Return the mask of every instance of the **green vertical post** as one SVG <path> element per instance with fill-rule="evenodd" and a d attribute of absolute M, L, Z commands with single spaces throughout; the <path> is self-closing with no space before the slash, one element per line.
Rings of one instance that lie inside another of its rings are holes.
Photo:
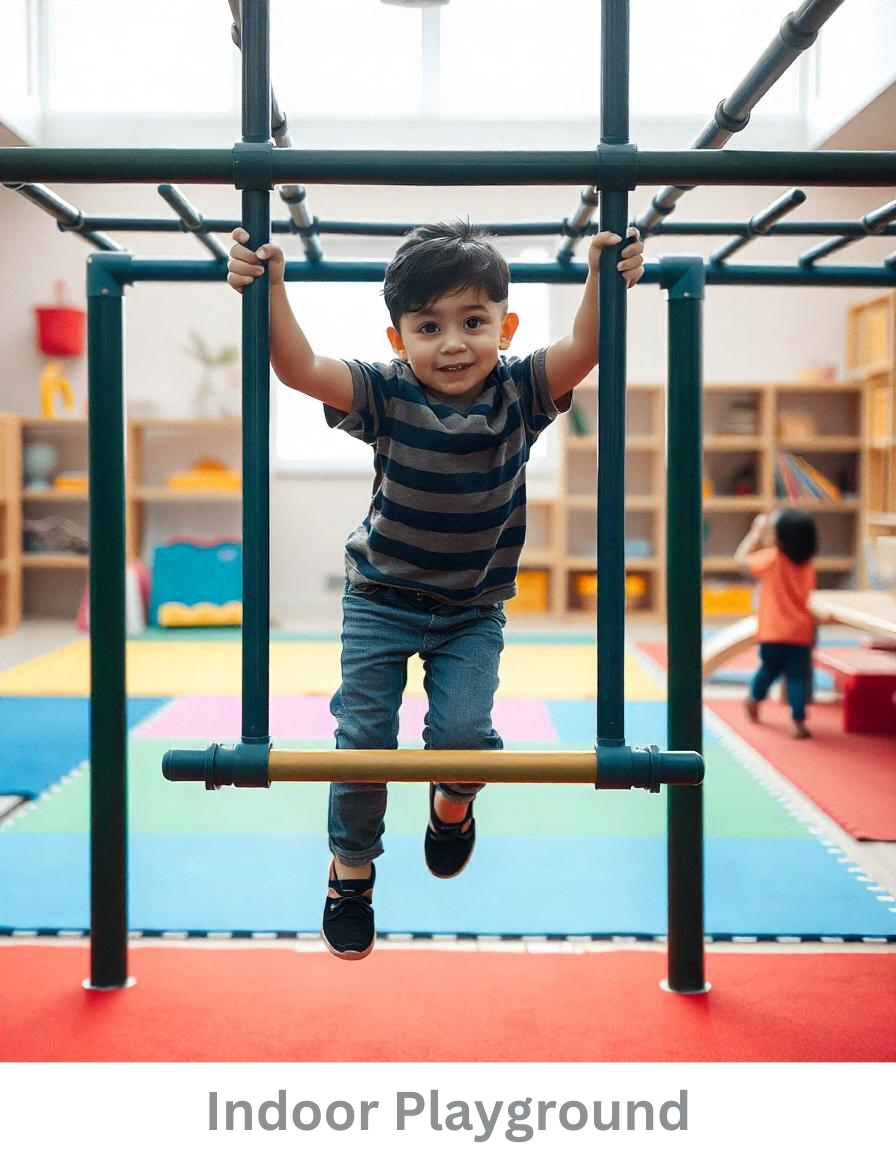
<path fill-rule="evenodd" d="M 626 288 L 616 268 L 618 249 L 607 252 L 601 261 L 599 275 L 599 359 L 597 481 L 597 634 L 598 646 L 597 689 L 597 746 L 620 746 L 624 744 L 624 622 L 625 600 L 624 542 L 625 534 L 624 509 L 626 326 Z M 629 117 L 629 0 L 603 0 L 601 18 L 601 144 L 606 151 L 628 143 Z M 626 190 L 603 188 L 600 197 L 600 227 L 625 237 L 628 218 L 628 195 Z"/>
<path fill-rule="evenodd" d="M 127 985 L 127 755 L 125 629 L 125 430 L 123 329 L 124 297 L 120 281 L 104 274 L 101 257 L 88 259 L 88 377 L 90 669 L 91 692 L 90 725 L 90 917 L 91 956 L 90 975 L 84 986 L 97 989 L 119 988 Z"/>
<path fill-rule="evenodd" d="M 242 713 L 242 737 L 245 742 L 267 743 L 269 739 L 270 509 L 269 474 L 270 377 L 269 356 L 269 282 L 266 274 L 243 291 L 242 305 L 243 556 Z M 249 247 L 255 249 L 270 240 L 270 176 L 263 169 L 266 155 L 269 161 L 270 121 L 269 0 L 242 0 L 242 127 L 245 169 L 242 196 L 242 222 L 250 236 Z"/>
<path fill-rule="evenodd" d="M 702 752 L 702 345 L 701 318 L 705 271 L 700 256 L 661 258 L 661 285 L 668 290 L 669 342 L 666 437 L 667 479 L 667 511 L 668 749 Z M 667 789 L 668 831 L 668 975 L 666 986 L 674 992 L 695 993 L 708 991 L 704 969 L 703 838 L 703 786 Z"/>

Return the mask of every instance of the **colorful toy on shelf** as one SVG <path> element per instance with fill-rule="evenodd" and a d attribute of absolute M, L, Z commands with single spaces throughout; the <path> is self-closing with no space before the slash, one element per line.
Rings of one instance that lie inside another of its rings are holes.
<path fill-rule="evenodd" d="M 126 635 L 131 636 L 138 635 L 146 630 L 150 598 L 150 577 L 146 565 L 139 561 L 129 561 L 126 566 L 125 599 L 125 619 Z M 76 621 L 76 626 L 80 631 L 87 632 L 90 626 L 89 581 L 85 586 Z"/>
<path fill-rule="evenodd" d="M 25 444 L 22 454 L 24 481 L 24 486 L 27 491 L 39 491 L 51 488 L 58 464 L 59 456 L 57 448 L 52 444 L 40 441 L 35 441 Z"/>
<path fill-rule="evenodd" d="M 150 615 L 151 622 L 161 627 L 238 626 L 242 623 L 242 550 L 240 542 L 232 538 L 220 538 L 205 540 L 189 537 L 175 537 L 154 550 Z"/>
<path fill-rule="evenodd" d="M 179 491 L 239 491 L 241 487 L 241 477 L 239 473 L 229 468 L 221 461 L 213 457 L 202 457 L 197 461 L 192 469 L 183 472 L 171 474 L 167 480 L 168 488 Z"/>

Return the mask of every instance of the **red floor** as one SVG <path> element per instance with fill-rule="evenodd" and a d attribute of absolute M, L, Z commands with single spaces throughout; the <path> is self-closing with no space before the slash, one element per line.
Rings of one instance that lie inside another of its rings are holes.
<path fill-rule="evenodd" d="M 660 990 L 666 959 L 661 952 L 621 951 L 566 955 L 381 949 L 364 962 L 349 964 L 321 954 L 266 947 L 141 946 L 131 949 L 130 969 L 137 986 L 112 992 L 87 992 L 80 986 L 89 969 L 87 946 L 13 945 L 0 947 L 0 1057 L 10 1061 L 284 1061 L 443 1062 L 520 1061 L 889 1061 L 896 1058 L 896 953 L 710 953 L 707 962 L 710 995 L 687 997 Z"/>

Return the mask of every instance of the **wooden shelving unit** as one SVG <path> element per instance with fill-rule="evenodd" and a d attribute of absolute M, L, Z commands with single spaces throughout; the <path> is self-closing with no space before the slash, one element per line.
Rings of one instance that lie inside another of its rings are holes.
<path fill-rule="evenodd" d="M 20 419 L 14 415 L 0 414 L 0 635 L 17 629 L 21 616 L 21 545 L 22 541 L 20 492 L 22 469 Z"/>
<path fill-rule="evenodd" d="M 820 586 L 839 587 L 859 568 L 866 446 L 864 385 L 853 380 L 768 383 L 705 383 L 704 388 L 704 473 L 706 477 L 704 563 L 707 615 L 724 601 L 712 593 L 728 587 L 743 594 L 730 596 L 730 612 L 741 613 L 749 594 L 742 566 L 735 563 L 732 554 L 756 515 L 796 503 L 815 514 L 821 542 L 817 565 Z M 521 586 L 528 609 L 539 606 L 525 595 L 527 580 L 538 579 L 544 607 L 555 618 L 593 619 L 596 566 L 596 381 L 587 379 L 576 391 L 575 399 L 584 433 L 578 433 L 571 415 L 563 418 L 556 496 L 530 501 L 530 520 L 540 524 L 534 541 L 531 533 L 522 556 Z M 666 589 L 664 384 L 629 384 L 627 392 L 626 543 L 629 610 L 657 614 L 665 611 Z M 842 501 L 788 500 L 775 489 L 776 454 L 782 450 L 802 457 L 845 492 Z"/>
<path fill-rule="evenodd" d="M 58 471 L 87 471 L 87 421 L 74 419 L 40 419 L 0 413 L 0 633 L 18 628 L 26 608 L 25 589 L 30 578 L 58 581 L 59 600 L 67 615 L 82 593 L 89 562 L 86 553 L 73 551 L 26 551 L 23 546 L 24 521 L 59 514 L 88 532 L 88 492 L 50 489 L 29 490 L 23 486 L 23 450 L 33 442 L 51 443 L 58 455 Z M 240 490 L 175 490 L 165 486 L 165 469 L 190 467 L 197 455 L 223 455 L 238 462 L 241 424 L 238 419 L 198 420 L 162 420 L 140 419 L 129 422 L 127 430 L 126 523 L 128 559 L 148 558 L 147 525 L 157 512 L 176 517 L 179 531 L 202 534 L 206 527 L 198 507 L 240 507 Z"/>
<path fill-rule="evenodd" d="M 866 476 L 861 499 L 861 539 L 873 541 L 878 536 L 896 534 L 896 291 L 889 291 L 870 298 L 849 309 L 847 335 L 847 368 L 851 381 L 863 389 L 865 400 L 864 436 L 866 464 Z"/>

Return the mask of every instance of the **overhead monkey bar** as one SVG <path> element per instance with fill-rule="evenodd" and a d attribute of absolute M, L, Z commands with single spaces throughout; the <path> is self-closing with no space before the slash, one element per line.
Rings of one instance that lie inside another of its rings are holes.
<path fill-rule="evenodd" d="M 315 261 L 322 259 L 323 253 L 313 227 L 313 219 L 309 213 L 306 201 L 306 189 L 298 184 L 281 185 L 278 189 L 280 197 L 288 207 L 294 231 L 300 235 L 306 258 Z M 276 147 L 281 148 L 291 148 L 292 142 L 285 115 L 281 113 L 274 91 L 270 91 L 271 110 L 271 136 Z M 242 42 L 240 0 L 228 0 L 233 18 L 231 34 L 234 43 L 242 52 Z M 245 97 L 246 88 L 244 84 L 243 91 Z"/>
<path fill-rule="evenodd" d="M 863 216 L 859 222 L 864 237 L 882 235 L 886 226 L 896 219 L 896 199 Z M 815 264 L 818 260 L 855 242 L 863 236 L 853 235 L 829 240 L 818 245 L 799 256 L 799 264 L 804 267 Z"/>
<path fill-rule="evenodd" d="M 847 236 L 859 239 L 869 236 L 896 236 L 896 225 L 880 225 L 871 232 L 856 221 L 809 221 L 770 223 L 758 232 L 758 225 L 771 210 L 771 206 L 747 221 L 672 221 L 658 224 L 652 235 L 725 236 Z M 71 206 L 71 219 L 57 219 L 60 231 L 71 231 L 81 235 L 97 229 L 126 232 L 197 232 L 229 234 L 242 223 L 239 219 L 202 217 L 200 224 L 190 228 L 180 219 L 119 216 L 84 213 Z M 311 226 L 315 234 L 401 238 L 423 222 L 365 222 L 321 219 L 314 217 Z M 496 237 L 537 237 L 566 234 L 567 221 L 506 222 L 474 222 L 474 226 Z M 271 233 L 296 235 L 300 232 L 292 219 L 271 221 Z M 600 229 L 597 224 L 587 224 L 582 235 L 593 235 Z M 806 196 L 796 189 L 785 196 Z"/>
<path fill-rule="evenodd" d="M 691 149 L 718 149 L 723 147 L 733 133 L 746 127 L 752 110 L 761 98 L 807 47 L 814 43 L 820 28 L 844 0 L 805 0 L 800 8 L 785 19 L 771 43 L 730 96 L 719 102 L 713 119 L 691 145 Z M 580 194 L 580 204 L 567 229 L 567 238 L 558 250 L 557 259 L 564 262 L 572 259 L 576 240 L 584 234 L 598 202 L 596 187 L 585 187 Z M 650 209 L 634 222 L 643 238 L 655 231 L 659 221 L 674 211 L 675 202 L 688 190 L 688 186 L 666 187 L 653 199 Z M 653 183 L 642 179 L 639 183 Z"/>
<path fill-rule="evenodd" d="M 801 54 L 816 41 L 819 30 L 841 5 L 844 0 L 804 0 L 800 7 L 784 19 L 773 41 L 728 98 L 719 103 L 713 117 L 690 147 L 695 150 L 721 149 L 733 134 L 744 129 L 756 104 Z M 655 230 L 656 224 L 674 211 L 676 203 L 692 186 L 685 182 L 675 180 L 654 197 L 649 207 L 635 222 L 643 237 Z M 805 181 L 787 179 L 786 183 L 798 184 Z"/>
<path fill-rule="evenodd" d="M 896 178 L 896 162 L 892 151 L 754 151 L 748 152 L 652 151 L 601 144 L 593 151 L 418 151 L 275 149 L 266 136 L 263 141 L 245 141 L 229 149 L 104 148 L 82 149 L 0 147 L 0 178 L 1 182 L 158 183 L 231 184 L 242 190 L 250 186 L 269 188 L 301 178 L 309 183 L 369 186 L 500 186 L 590 184 L 602 190 L 673 181 L 691 186 L 796 185 L 833 186 L 891 186 Z"/>

